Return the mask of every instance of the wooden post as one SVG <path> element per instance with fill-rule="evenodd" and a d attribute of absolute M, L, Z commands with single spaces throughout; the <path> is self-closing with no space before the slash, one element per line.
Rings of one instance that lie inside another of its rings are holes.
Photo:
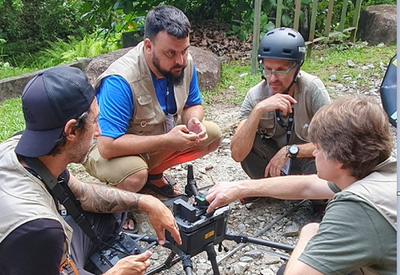
<path fill-rule="evenodd" d="M 295 12 L 294 23 L 294 29 L 299 30 L 299 22 L 301 6 L 301 0 L 296 0 Z"/>
<path fill-rule="evenodd" d="M 335 0 L 329 0 L 328 11 L 326 23 L 325 30 L 325 37 L 329 37 L 330 30 L 331 26 L 332 16 L 334 1 Z"/>
<path fill-rule="evenodd" d="M 314 42 L 315 30 L 316 20 L 318 4 L 318 0 L 313 0 L 312 11 L 310 26 L 309 37 L 309 39 L 308 40 L 312 43 L 308 44 L 307 53 L 307 58 L 311 58 L 311 53 Z"/>
<path fill-rule="evenodd" d="M 252 51 L 251 64 L 251 74 L 255 75 L 258 71 L 258 57 L 257 59 L 258 52 L 258 48 L 260 40 L 260 27 L 261 7 L 261 0 L 255 0 L 254 14 L 254 18 L 253 39 Z"/>
<path fill-rule="evenodd" d="M 343 0 L 342 9 L 341 17 L 340 21 L 339 30 L 341 32 L 343 31 L 346 18 L 348 2 L 348 0 Z"/>
<path fill-rule="evenodd" d="M 283 4 L 283 0 L 278 0 L 277 3 L 277 7 L 276 18 L 275 27 L 278 28 L 281 26 L 282 16 L 282 10 Z"/>
<path fill-rule="evenodd" d="M 361 4 L 362 0 L 357 0 L 355 8 L 353 20 L 353 24 L 352 25 L 355 29 L 351 31 L 350 40 L 350 41 L 354 43 L 356 38 L 356 34 L 358 27 L 358 23 L 360 15 L 361 9 Z"/>

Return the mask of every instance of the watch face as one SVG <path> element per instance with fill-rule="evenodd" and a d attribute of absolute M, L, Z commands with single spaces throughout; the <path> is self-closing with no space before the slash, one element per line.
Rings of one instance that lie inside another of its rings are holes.
<path fill-rule="evenodd" d="M 296 155 L 298 153 L 299 149 L 297 145 L 293 145 L 289 147 L 289 153 L 293 155 Z"/>

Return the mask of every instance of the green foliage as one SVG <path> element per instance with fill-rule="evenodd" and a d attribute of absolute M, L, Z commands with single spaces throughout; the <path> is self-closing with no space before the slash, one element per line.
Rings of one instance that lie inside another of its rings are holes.
<path fill-rule="evenodd" d="M 10 99 L 3 102 L 0 106 L 0 142 L 7 139 L 17 132 L 24 130 L 25 125 L 23 114 L 21 106 L 21 98 L 13 98 L 15 99 Z"/>
<path fill-rule="evenodd" d="M 68 40 L 68 36 L 72 35 L 78 38 L 82 38 L 85 34 L 93 32 L 94 28 L 86 22 L 82 20 L 76 10 L 63 4 L 62 0 L 23 0 L 17 1 L 5 1 L 3 6 L 0 9 L 0 38 L 6 40 L 7 44 L 2 45 L 3 51 L 3 59 L 9 62 L 15 66 L 25 64 L 29 66 L 30 59 L 25 58 L 27 55 L 35 53 L 47 47 L 47 41 L 55 42 L 57 39 Z M 22 3 L 22 8 L 18 8 L 14 7 L 16 2 Z"/>
<path fill-rule="evenodd" d="M 18 75 L 29 72 L 33 72 L 42 69 L 46 68 L 79 60 L 80 59 L 96 56 L 103 53 L 114 51 L 122 47 L 121 45 L 116 43 L 110 44 L 105 44 L 103 39 L 97 37 L 95 33 L 92 35 L 86 35 L 81 41 L 70 35 L 68 43 L 58 38 L 57 42 L 49 42 L 49 48 L 41 51 L 33 55 L 28 55 L 31 66 L 25 68 L 21 67 L 13 67 L 7 62 L 0 62 L 0 79 Z"/>
<path fill-rule="evenodd" d="M 17 11 L 18 11 L 22 10 L 23 6 L 23 4 L 21 0 L 12 0 L 11 3 L 12 8 L 13 8 Z M 3 7 L 6 1 L 7 0 L 0 0 L 0 10 Z"/>
<path fill-rule="evenodd" d="M 227 35 L 235 34 L 241 41 L 247 41 L 249 36 L 249 34 L 253 34 L 254 22 L 254 9 L 249 20 L 245 21 L 233 20 L 234 25 L 232 25 L 232 30 L 228 31 Z M 268 21 L 268 16 L 264 13 L 263 13 L 260 18 L 260 35 L 261 37 L 266 33 L 274 28 L 275 28 L 275 24 L 270 21 Z"/>
<path fill-rule="evenodd" d="M 45 68 L 78 60 L 99 55 L 100 54 L 110 52 L 122 47 L 121 45 L 113 44 L 108 45 L 110 46 L 103 47 L 104 44 L 102 40 L 98 38 L 94 35 L 86 35 L 82 40 L 78 40 L 70 35 L 68 43 L 63 41 L 64 40 L 59 39 L 55 42 L 49 42 L 50 48 L 44 50 L 35 55 L 37 56 L 36 63 L 40 64 Z"/>

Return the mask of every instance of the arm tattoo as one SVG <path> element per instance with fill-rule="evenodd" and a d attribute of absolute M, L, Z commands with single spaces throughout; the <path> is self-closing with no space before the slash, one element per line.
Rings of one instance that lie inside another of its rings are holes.
<path fill-rule="evenodd" d="M 114 187 L 92 183 L 85 183 L 81 182 L 76 179 L 71 179 L 68 184 L 75 196 L 79 199 L 84 210 L 87 211 L 99 213 L 113 213 L 120 212 L 137 211 L 139 202 L 141 195 L 136 193 L 131 192 L 118 189 Z"/>

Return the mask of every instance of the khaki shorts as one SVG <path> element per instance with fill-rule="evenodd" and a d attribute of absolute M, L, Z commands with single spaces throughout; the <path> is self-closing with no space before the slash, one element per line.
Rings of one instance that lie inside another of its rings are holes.
<path fill-rule="evenodd" d="M 208 138 L 203 144 L 184 151 L 164 151 L 148 153 L 132 156 L 127 156 L 110 159 L 105 159 L 101 157 L 96 144 L 93 145 L 90 150 L 87 159 L 84 164 L 83 164 L 89 174 L 95 177 L 102 182 L 112 185 L 116 185 L 123 181 L 124 179 L 133 174 L 145 169 L 150 171 L 162 164 L 178 157 L 186 156 L 190 159 L 197 158 L 194 156 L 207 147 L 222 136 L 220 128 L 214 122 L 202 121 L 207 130 Z"/>

